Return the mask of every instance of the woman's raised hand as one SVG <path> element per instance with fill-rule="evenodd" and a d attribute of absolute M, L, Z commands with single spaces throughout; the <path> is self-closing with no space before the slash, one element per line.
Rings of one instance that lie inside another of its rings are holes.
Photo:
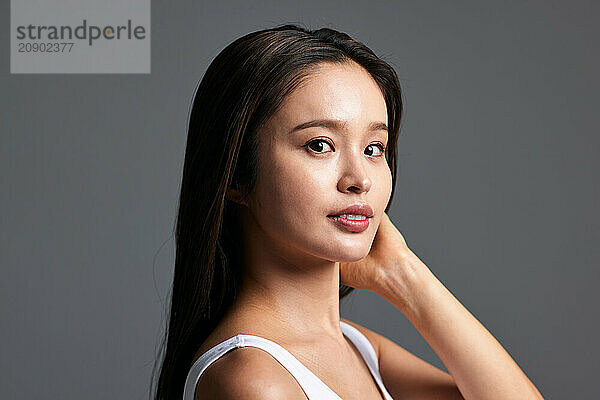
<path fill-rule="evenodd" d="M 358 261 L 349 263 L 341 262 L 339 267 L 341 283 L 358 289 L 369 290 L 377 292 L 380 286 L 383 282 L 383 277 L 393 269 L 398 268 L 406 258 L 414 255 L 407 245 L 403 236 L 394 225 L 386 213 L 384 211 L 380 224 L 370 251 L 366 257 Z"/>

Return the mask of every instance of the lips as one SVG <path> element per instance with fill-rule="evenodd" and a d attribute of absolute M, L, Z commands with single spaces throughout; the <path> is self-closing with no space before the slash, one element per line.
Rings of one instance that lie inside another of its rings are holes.
<path fill-rule="evenodd" d="M 354 204 L 344 209 L 339 211 L 328 215 L 329 216 L 337 216 L 346 214 L 347 215 L 363 215 L 370 219 L 374 214 L 372 208 L 367 204 Z"/>
<path fill-rule="evenodd" d="M 369 221 L 373 216 L 373 211 L 369 205 L 365 204 L 355 204 L 328 216 L 328 218 L 336 225 L 344 231 L 355 232 L 361 232 L 367 229 L 369 225 Z"/>

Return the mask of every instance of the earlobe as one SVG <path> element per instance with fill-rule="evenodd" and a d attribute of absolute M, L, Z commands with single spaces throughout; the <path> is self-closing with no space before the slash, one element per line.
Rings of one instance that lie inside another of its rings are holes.
<path fill-rule="evenodd" d="M 242 194 L 240 190 L 233 188 L 229 188 L 225 197 L 229 200 L 234 202 L 238 204 L 247 206 L 247 205 L 246 201 L 242 199 Z"/>

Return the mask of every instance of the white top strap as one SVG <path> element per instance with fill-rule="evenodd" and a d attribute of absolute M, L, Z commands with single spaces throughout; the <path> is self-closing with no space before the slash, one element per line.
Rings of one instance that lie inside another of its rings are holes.
<path fill-rule="evenodd" d="M 281 346 L 271 340 L 254 335 L 243 334 L 239 334 L 215 346 L 203 354 L 194 364 L 189 372 L 184 391 L 184 400 L 194 400 L 195 388 L 203 371 L 213 362 L 227 352 L 235 348 L 248 346 L 260 348 L 268 352 L 294 376 L 306 394 L 309 399 L 321 399 L 325 398 L 333 400 L 343 400 L 313 373 L 290 353 Z M 188 379 L 191 377 L 195 379 Z"/>
<path fill-rule="evenodd" d="M 343 321 L 339 321 L 343 332 L 355 345 L 361 354 L 367 365 L 372 375 L 382 392 L 385 400 L 394 400 L 386 389 L 380 374 L 378 359 L 375 350 L 370 342 L 361 332 L 351 325 Z"/>
<path fill-rule="evenodd" d="M 214 346 L 199 357 L 189 371 L 184 388 L 184 400 L 193 400 L 195 395 L 195 389 L 202 373 L 216 360 L 226 353 L 236 348 L 248 346 L 259 348 L 269 353 L 293 375 L 309 399 L 330 400 L 343 400 L 336 393 L 303 364 L 282 346 L 268 339 L 259 336 L 247 334 L 239 334 Z M 380 376 L 376 352 L 366 337 L 359 330 L 341 320 L 340 325 L 345 336 L 349 338 L 357 348 L 364 359 L 371 373 L 382 392 L 385 400 L 393 400 L 391 396 L 386 389 Z"/>

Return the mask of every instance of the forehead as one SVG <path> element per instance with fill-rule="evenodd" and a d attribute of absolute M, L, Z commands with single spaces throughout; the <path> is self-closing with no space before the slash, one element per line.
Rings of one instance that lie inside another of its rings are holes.
<path fill-rule="evenodd" d="M 331 63 L 324 63 L 303 80 L 302 84 L 291 93 L 284 101 L 281 108 L 273 117 L 273 121 L 283 128 L 315 118 L 329 118 L 347 121 L 350 126 L 361 127 L 375 121 L 381 121 L 387 123 L 387 110 L 384 97 L 376 82 L 369 73 L 356 63 L 335 64 Z"/>

